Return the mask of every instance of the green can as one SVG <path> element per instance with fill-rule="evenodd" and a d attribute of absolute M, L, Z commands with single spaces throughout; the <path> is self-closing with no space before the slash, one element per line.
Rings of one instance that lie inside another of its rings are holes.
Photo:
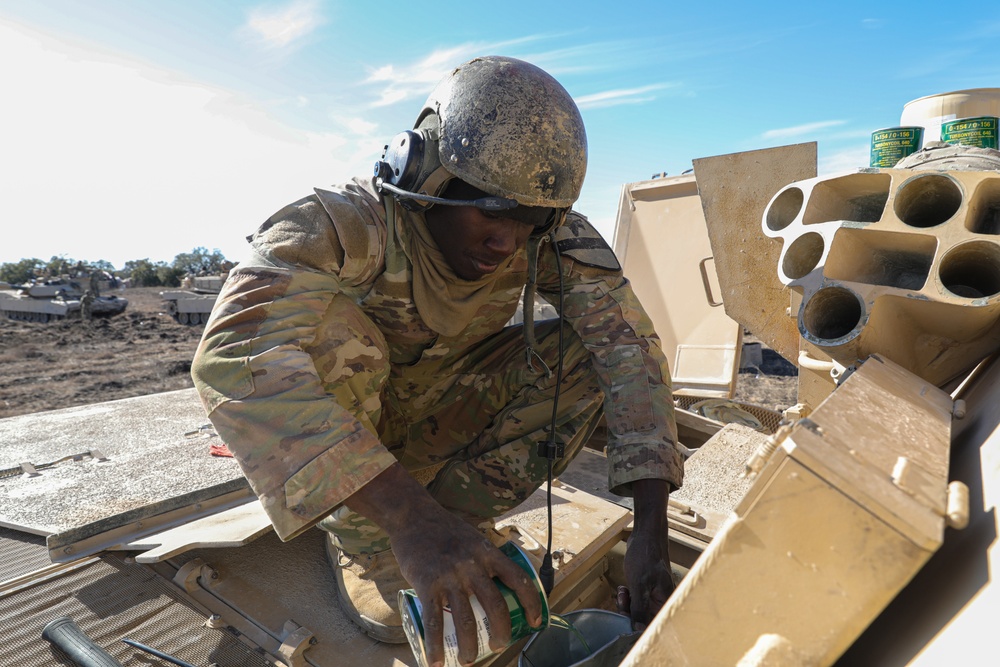
<path fill-rule="evenodd" d="M 548 602 L 540 580 L 526 554 L 515 544 L 507 542 L 499 548 L 508 557 L 528 573 L 539 595 L 542 606 L 542 623 L 540 628 L 532 628 L 527 621 L 524 610 L 513 591 L 494 577 L 494 580 L 507 604 L 511 623 L 511 643 L 548 627 L 550 620 Z M 420 667 L 428 667 L 421 602 L 412 589 L 399 591 L 398 598 L 404 632 Z M 484 610 L 474 595 L 470 600 L 478 630 L 478 654 L 475 663 L 494 653 L 489 646 L 490 632 L 488 619 Z M 445 667 L 460 667 L 463 663 L 459 660 L 457 635 L 450 611 L 446 606 L 444 613 L 444 647 Z"/>
<path fill-rule="evenodd" d="M 878 130 L 872 133 L 871 137 L 870 160 L 870 167 L 881 168 L 892 168 L 903 158 L 919 150 L 922 146 L 923 132 L 923 127 L 916 126 L 908 127 L 895 127 Z"/>
<path fill-rule="evenodd" d="M 984 148 L 998 149 L 998 117 L 990 116 L 980 116 L 949 121 L 942 123 L 941 132 L 941 140 L 947 143 L 972 146 Z"/>

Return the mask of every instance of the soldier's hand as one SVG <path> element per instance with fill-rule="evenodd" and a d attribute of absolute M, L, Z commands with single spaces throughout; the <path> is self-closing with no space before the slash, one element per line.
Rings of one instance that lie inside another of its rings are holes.
<path fill-rule="evenodd" d="M 642 629 L 650 622 L 675 589 L 669 558 L 666 509 L 669 486 L 664 480 L 640 480 L 633 483 L 633 493 L 635 501 L 635 521 L 633 530 L 628 542 L 624 565 L 628 588 L 629 612 L 635 629 Z"/>
<path fill-rule="evenodd" d="M 458 637 L 459 657 L 466 664 L 473 662 L 479 655 L 476 613 L 471 600 L 475 598 L 488 619 L 491 637 L 490 648 L 497 651 L 510 643 L 511 627 L 508 606 L 493 578 L 497 578 L 514 591 L 524 609 L 529 623 L 535 628 L 541 624 L 541 604 L 539 594 L 527 573 L 495 547 L 474 528 L 441 508 L 439 516 L 428 518 L 427 522 L 391 536 L 393 547 L 403 575 L 410 582 L 421 601 L 428 660 L 433 665 L 443 663 L 443 647 L 442 640 L 446 617 L 450 614 Z"/>
<path fill-rule="evenodd" d="M 491 649 L 497 650 L 509 644 L 511 629 L 507 604 L 492 578 L 497 578 L 514 591 L 524 609 L 526 618 L 533 627 L 540 627 L 542 609 L 539 593 L 527 573 L 495 547 L 472 526 L 444 509 L 397 463 L 386 470 L 345 501 L 350 508 L 366 516 L 387 531 L 402 574 L 412 586 L 421 602 L 428 662 L 432 665 L 443 665 L 443 634 L 445 614 L 450 614 L 457 634 L 460 661 L 471 664 L 478 655 L 478 631 L 471 598 L 475 597 L 488 619 L 491 635 Z"/>
<path fill-rule="evenodd" d="M 672 593 L 675 587 L 672 577 L 669 558 L 666 548 L 666 529 L 662 537 L 646 530 L 633 532 L 629 540 L 625 558 L 625 572 L 629 587 L 627 594 L 629 607 L 628 611 L 635 629 L 643 629 L 650 622 Z"/>

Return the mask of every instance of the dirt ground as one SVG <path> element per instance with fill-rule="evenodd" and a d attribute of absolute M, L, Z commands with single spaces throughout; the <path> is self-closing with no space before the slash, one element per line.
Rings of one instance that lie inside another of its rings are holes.
<path fill-rule="evenodd" d="M 162 288 L 134 288 L 121 293 L 130 302 L 124 314 L 87 323 L 76 320 L 44 323 L 15 321 L 0 317 L 0 418 L 192 387 L 190 362 L 200 338 L 202 325 L 185 325 L 175 322 L 165 311 L 165 305 L 159 294 Z M 795 367 L 765 347 L 760 367 L 740 372 L 735 399 L 779 410 L 795 403 Z"/>
<path fill-rule="evenodd" d="M 114 317 L 97 319 L 89 323 L 73 320 L 43 323 L 16 321 L 0 317 L 0 418 L 192 387 L 190 361 L 201 335 L 201 327 L 178 324 L 165 311 L 165 305 L 159 294 L 162 288 L 136 288 L 117 293 L 130 301 L 126 311 Z"/>
<path fill-rule="evenodd" d="M 761 364 L 740 371 L 733 400 L 762 406 L 779 412 L 797 403 L 797 367 L 766 346 L 761 345 Z M 761 344 L 754 336 L 747 334 L 744 339 L 744 345 Z"/>

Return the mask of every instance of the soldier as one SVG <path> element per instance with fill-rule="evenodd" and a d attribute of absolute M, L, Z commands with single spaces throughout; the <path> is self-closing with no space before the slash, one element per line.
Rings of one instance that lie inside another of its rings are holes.
<path fill-rule="evenodd" d="M 515 591 L 534 627 L 541 622 L 541 602 L 522 571 L 490 543 L 491 520 L 518 505 L 547 480 L 548 460 L 537 451 L 554 425 L 553 444 L 566 452 L 553 469 L 559 474 L 589 438 L 602 413 L 607 417 L 610 489 L 635 498 L 635 522 L 625 561 L 635 623 L 647 622 L 673 591 L 667 548 L 667 493 L 681 484 L 682 459 L 677 449 L 669 373 L 660 343 L 611 250 L 586 219 L 569 209 L 580 193 L 586 167 L 586 135 L 577 106 L 557 80 L 533 65 L 506 57 L 475 58 L 452 71 L 431 94 L 412 129 L 394 137 L 373 177 L 358 178 L 340 187 L 321 189 L 273 214 L 250 239 L 251 256 L 231 270 L 193 362 L 193 376 L 211 420 L 236 457 L 283 541 L 315 525 L 325 529 L 344 611 L 371 636 L 387 642 L 405 642 L 396 601 L 398 589 L 413 587 L 422 602 L 430 664 L 442 660 L 442 608 L 449 605 L 459 630 L 459 656 L 471 663 L 477 648 L 470 597 L 476 595 L 501 646 L 511 634 L 507 608 L 491 578 L 497 577 Z M 505 328 L 524 289 L 527 315 L 535 290 L 560 310 L 561 320 Z"/>
<path fill-rule="evenodd" d="M 81 298 L 81 320 L 89 322 L 92 317 L 92 306 L 96 296 L 92 290 L 87 289 Z"/>

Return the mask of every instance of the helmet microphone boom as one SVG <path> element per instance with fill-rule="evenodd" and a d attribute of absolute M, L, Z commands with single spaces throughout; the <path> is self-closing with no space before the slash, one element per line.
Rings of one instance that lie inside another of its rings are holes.
<path fill-rule="evenodd" d="M 487 197 L 471 200 L 463 200 L 449 199 L 411 192 L 400 188 L 387 182 L 381 178 L 376 178 L 376 188 L 387 190 L 397 197 L 403 199 L 409 199 L 428 203 L 455 206 L 472 206 L 482 210 L 490 211 L 507 210 L 517 207 L 518 203 L 513 199 L 498 197 Z"/>

